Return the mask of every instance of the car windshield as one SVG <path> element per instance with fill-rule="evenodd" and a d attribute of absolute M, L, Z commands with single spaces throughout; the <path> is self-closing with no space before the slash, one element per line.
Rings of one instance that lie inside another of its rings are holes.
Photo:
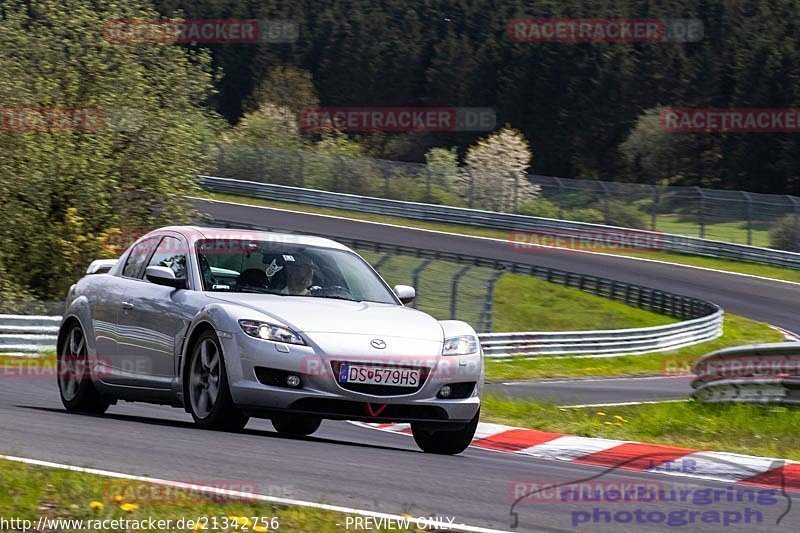
<path fill-rule="evenodd" d="M 387 286 L 365 262 L 352 252 L 322 247 L 261 241 L 226 239 L 208 239 L 197 242 L 198 261 L 202 275 L 204 290 L 216 292 L 239 293 L 255 293 L 365 301 L 396 304 L 396 300 Z"/>

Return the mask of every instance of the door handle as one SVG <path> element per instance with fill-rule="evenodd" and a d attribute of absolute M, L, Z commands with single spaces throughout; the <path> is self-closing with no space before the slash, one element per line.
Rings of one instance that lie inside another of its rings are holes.
<path fill-rule="evenodd" d="M 130 310 L 135 308 L 134 304 L 127 302 L 123 301 L 121 304 L 122 309 L 126 310 Z"/>

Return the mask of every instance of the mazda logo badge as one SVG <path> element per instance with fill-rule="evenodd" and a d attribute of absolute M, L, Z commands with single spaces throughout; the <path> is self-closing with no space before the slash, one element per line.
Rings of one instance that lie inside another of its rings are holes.
<path fill-rule="evenodd" d="M 370 341 L 371 346 L 377 349 L 384 349 L 386 346 L 386 342 L 380 339 L 374 339 Z"/>

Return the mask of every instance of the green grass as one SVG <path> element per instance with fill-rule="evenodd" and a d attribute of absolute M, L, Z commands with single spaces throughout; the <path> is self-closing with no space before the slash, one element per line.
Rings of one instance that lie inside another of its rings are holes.
<path fill-rule="evenodd" d="M 506 274 L 497 281 L 494 298 L 494 331 L 547 331 L 608 329 L 642 327 L 674 323 L 675 319 L 571 288 L 540 280 L 530 275 L 518 274 Z M 439 319 L 451 319 L 452 278 L 465 265 L 444 261 L 432 261 L 420 274 L 417 307 Z M 465 272 L 458 285 L 456 318 L 466 321 L 480 330 L 483 325 L 482 314 L 487 281 L 497 271 L 487 268 L 472 267 Z M 422 259 L 410 256 L 392 255 L 382 262 L 383 254 L 358 250 L 372 264 L 381 263 L 379 271 L 389 284 L 411 284 L 413 270 L 421 263 Z"/>
<path fill-rule="evenodd" d="M 701 404 L 694 401 L 597 408 L 559 408 L 552 404 L 528 400 L 510 399 L 494 395 L 483 397 L 481 416 L 483 421 L 574 435 L 636 441 L 685 447 L 695 449 L 722 451 L 800 460 L 800 435 L 796 429 L 800 423 L 800 411 L 784 407 L 737 404 Z"/>
<path fill-rule="evenodd" d="M 182 518 L 195 520 L 206 516 L 206 531 L 273 531 L 265 527 L 271 517 L 277 517 L 280 531 L 333 532 L 344 529 L 346 515 L 329 511 L 228 499 L 217 500 L 192 492 L 165 492 L 165 488 L 134 481 L 128 481 L 89 474 L 22 464 L 0 459 L 0 477 L 3 481 L 3 489 L 0 493 L 0 507 L 6 519 L 14 518 L 33 520 L 34 527 L 40 516 L 55 519 L 111 520 L 116 519 L 141 520 L 153 519 L 173 520 L 173 527 L 164 529 L 136 529 L 142 531 L 192 531 L 193 527 L 178 529 L 176 522 Z M 218 484 L 225 489 L 227 484 L 235 491 L 254 484 L 250 481 L 235 482 L 227 480 Z M 222 527 L 237 517 L 242 521 L 235 527 Z M 217 529 L 211 528 L 213 517 L 217 518 Z M 86 531 L 100 529 L 93 527 L 84 527 Z M 115 496 L 122 497 L 121 501 L 115 501 Z"/>
<path fill-rule="evenodd" d="M 507 274 L 498 280 L 495 291 L 495 331 L 562 331 L 635 328 L 662 325 L 676 322 L 676 319 L 588 293 L 575 288 L 568 288 L 522 274 Z"/>
<path fill-rule="evenodd" d="M 205 191 L 203 196 L 211 199 L 319 214 L 324 214 L 432 230 L 508 240 L 510 232 L 506 231 L 463 225 L 427 222 L 412 219 L 369 214 L 339 209 L 324 208 L 295 203 L 274 201 L 238 195 L 219 193 L 212 193 Z M 665 251 L 646 251 L 630 249 L 601 250 L 618 255 L 643 258 L 759 276 L 790 281 L 800 282 L 800 270 L 750 262 L 708 257 Z M 688 224 L 675 221 L 658 222 L 658 231 L 675 232 L 692 235 L 696 234 L 688 231 Z M 725 240 L 711 230 L 706 237 L 721 240 Z M 754 245 L 766 245 L 761 235 L 758 242 L 754 241 Z M 710 227 L 722 226 L 726 225 L 721 224 Z M 740 239 L 736 242 L 747 242 Z"/>
<path fill-rule="evenodd" d="M 709 224 L 705 225 L 705 238 L 727 242 L 747 244 L 747 221 L 732 221 Z M 700 229 L 696 219 L 674 214 L 669 215 L 657 215 L 656 220 L 656 230 L 666 233 L 673 233 L 683 235 L 700 237 Z M 755 246 L 770 247 L 769 231 L 770 224 L 763 222 L 754 222 L 751 231 L 751 244 Z"/>
<path fill-rule="evenodd" d="M 783 336 L 765 324 L 734 315 L 726 314 L 724 324 L 724 335 L 716 340 L 672 351 L 637 355 L 596 358 L 561 356 L 545 356 L 528 359 L 520 358 L 501 361 L 487 359 L 485 364 L 487 380 L 499 381 L 564 377 L 614 376 L 619 375 L 657 375 L 677 368 L 688 369 L 691 362 L 712 351 L 728 347 L 761 342 L 780 342 Z"/>

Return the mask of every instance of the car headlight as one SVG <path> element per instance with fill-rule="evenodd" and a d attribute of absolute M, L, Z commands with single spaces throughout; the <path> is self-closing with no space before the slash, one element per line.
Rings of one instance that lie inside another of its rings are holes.
<path fill-rule="evenodd" d="M 442 352 L 442 355 L 465 355 L 478 352 L 479 346 L 477 337 L 472 335 L 464 335 L 445 339 Z"/>
<path fill-rule="evenodd" d="M 265 340 L 269 340 L 292 344 L 305 345 L 305 341 L 295 332 L 288 328 L 264 322 L 248 320 L 239 320 L 239 324 L 244 333 L 252 337 Z"/>

